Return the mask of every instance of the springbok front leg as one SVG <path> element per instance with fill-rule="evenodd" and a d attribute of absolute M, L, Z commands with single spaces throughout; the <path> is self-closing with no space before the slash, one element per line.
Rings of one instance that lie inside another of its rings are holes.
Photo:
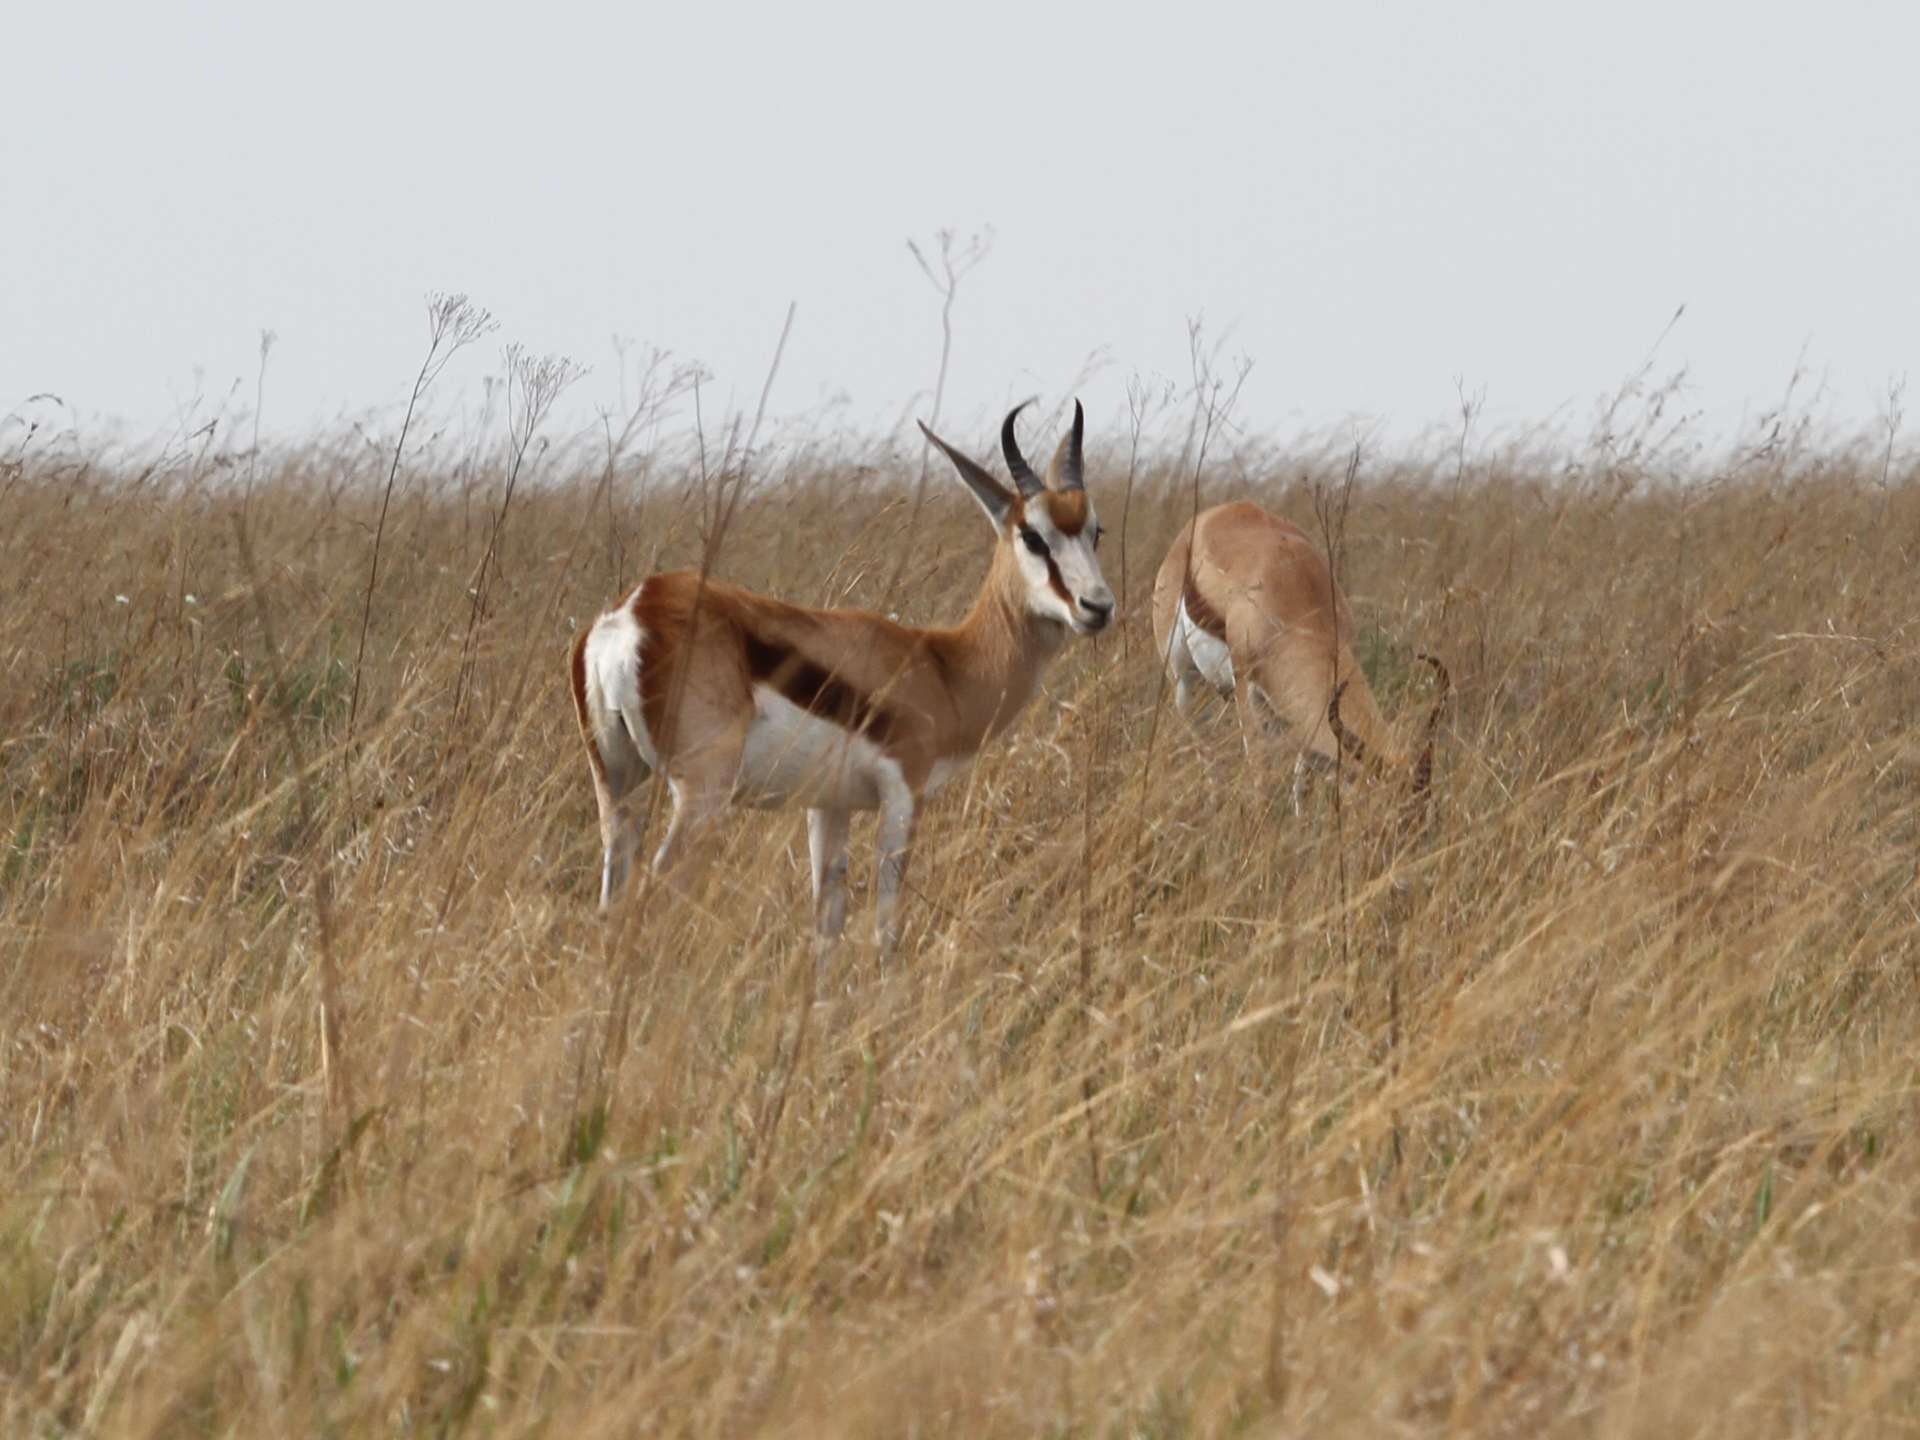
<path fill-rule="evenodd" d="M 847 892 L 848 868 L 847 848 L 851 817 L 848 811 L 815 808 L 808 811 L 808 834 L 816 933 L 823 946 L 837 939 L 844 929 L 848 901 Z"/>
<path fill-rule="evenodd" d="M 1264 769 L 1266 738 L 1263 717 L 1255 707 L 1259 691 L 1250 679 L 1243 675 L 1236 675 L 1233 688 L 1235 712 L 1241 735 L 1246 760 L 1258 772 Z"/>
<path fill-rule="evenodd" d="M 878 855 L 876 890 L 876 938 L 883 956 L 891 956 L 897 944 L 899 931 L 897 905 L 908 865 L 917 807 L 917 798 L 903 780 L 896 780 L 882 786 L 881 805 L 877 839 Z"/>

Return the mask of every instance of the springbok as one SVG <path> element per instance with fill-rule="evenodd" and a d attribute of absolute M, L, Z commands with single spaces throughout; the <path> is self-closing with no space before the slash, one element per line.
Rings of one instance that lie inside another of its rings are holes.
<path fill-rule="evenodd" d="M 592 772 L 604 850 L 600 905 L 604 912 L 623 887 L 639 837 L 638 784 L 650 770 L 662 773 L 672 797 L 672 817 L 652 865 L 658 876 L 670 873 L 691 841 L 729 804 L 806 807 L 816 929 L 823 942 L 837 938 L 845 923 L 848 832 L 852 812 L 879 810 L 875 931 L 882 950 L 890 953 L 898 938 L 897 904 L 920 803 L 1014 720 L 1069 632 L 1090 636 L 1108 627 L 1116 606 L 1096 556 L 1101 531 L 1082 474 L 1083 411 L 1076 400 L 1071 432 L 1062 438 L 1044 481 L 1026 464 L 1015 438 L 1016 407 L 1005 417 L 1000 440 L 1015 491 L 921 424 L 923 435 L 946 454 L 996 532 L 993 557 L 969 613 L 953 628 L 915 629 L 863 610 L 805 608 L 683 571 L 650 576 L 577 638 L 571 652 L 572 692 Z"/>
<path fill-rule="evenodd" d="M 1348 646 L 1352 618 L 1327 563 L 1304 530 L 1250 502 L 1233 502 L 1202 511 L 1180 531 L 1157 574 L 1151 607 L 1156 644 L 1176 683 L 1176 705 L 1185 712 L 1196 681 L 1234 698 L 1250 755 L 1259 721 L 1252 706 L 1256 695 L 1299 733 L 1301 746 L 1294 768 L 1292 799 L 1296 815 L 1302 810 L 1311 763 L 1332 764 L 1339 749 L 1376 774 L 1399 773 L 1408 776 L 1415 796 L 1426 791 L 1431 775 L 1433 736 L 1450 681 L 1444 665 L 1432 656 L 1422 655 L 1435 669 L 1439 689 L 1417 755 L 1410 755 L 1383 722 L 1372 693 Z"/>

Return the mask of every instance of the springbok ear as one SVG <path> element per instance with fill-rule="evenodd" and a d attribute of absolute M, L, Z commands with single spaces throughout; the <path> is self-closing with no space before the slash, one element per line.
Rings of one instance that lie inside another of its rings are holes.
<path fill-rule="evenodd" d="M 922 422 L 916 422 L 927 439 L 944 452 L 997 531 L 1003 530 L 1014 503 L 1014 496 L 982 467 L 939 437 Z"/>
<path fill-rule="evenodd" d="M 1084 490 L 1082 447 L 1084 428 L 1084 416 L 1081 404 L 1076 398 L 1073 424 L 1069 434 L 1063 437 L 1049 466 L 1048 486 L 1059 491 Z"/>

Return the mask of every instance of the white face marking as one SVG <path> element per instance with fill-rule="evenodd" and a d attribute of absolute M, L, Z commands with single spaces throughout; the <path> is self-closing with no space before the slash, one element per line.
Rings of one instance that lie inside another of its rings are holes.
<path fill-rule="evenodd" d="M 1071 627 L 1078 634 L 1092 634 L 1106 627 L 1113 613 L 1114 597 L 1102 574 L 1094 542 L 1100 531 L 1099 521 L 1089 504 L 1086 523 L 1077 535 L 1065 535 L 1053 524 L 1043 496 L 1028 502 L 1023 523 L 1013 531 L 1012 545 L 1027 587 L 1029 609 L 1036 614 Z M 1064 600 L 1055 590 L 1052 577 L 1055 571 L 1071 600 Z M 1045 552 L 1036 551 L 1027 536 L 1035 537 Z"/>
<path fill-rule="evenodd" d="M 792 804 L 843 810 L 872 810 L 879 807 L 883 773 L 898 776 L 899 766 L 869 740 L 833 722 L 807 712 L 767 686 L 753 686 L 755 716 L 749 728 L 734 789 L 736 803 L 769 809 Z"/>
<path fill-rule="evenodd" d="M 1190 617 L 1183 597 L 1177 613 L 1175 629 L 1179 643 L 1183 645 L 1200 675 L 1221 694 L 1231 693 L 1234 688 L 1234 675 L 1230 651 L 1226 644 L 1203 630 Z"/>

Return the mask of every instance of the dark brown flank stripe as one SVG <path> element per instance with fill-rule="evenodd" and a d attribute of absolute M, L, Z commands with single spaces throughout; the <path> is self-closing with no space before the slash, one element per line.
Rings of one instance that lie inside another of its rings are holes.
<path fill-rule="evenodd" d="M 1223 617 L 1201 595 L 1190 572 L 1186 578 L 1183 593 L 1184 606 L 1191 621 L 1207 634 L 1222 642 L 1226 642 L 1226 628 Z"/>
<path fill-rule="evenodd" d="M 895 718 L 858 690 L 789 647 L 751 632 L 742 632 L 750 677 L 757 683 L 768 685 L 801 709 L 883 744 L 896 732 Z"/>

